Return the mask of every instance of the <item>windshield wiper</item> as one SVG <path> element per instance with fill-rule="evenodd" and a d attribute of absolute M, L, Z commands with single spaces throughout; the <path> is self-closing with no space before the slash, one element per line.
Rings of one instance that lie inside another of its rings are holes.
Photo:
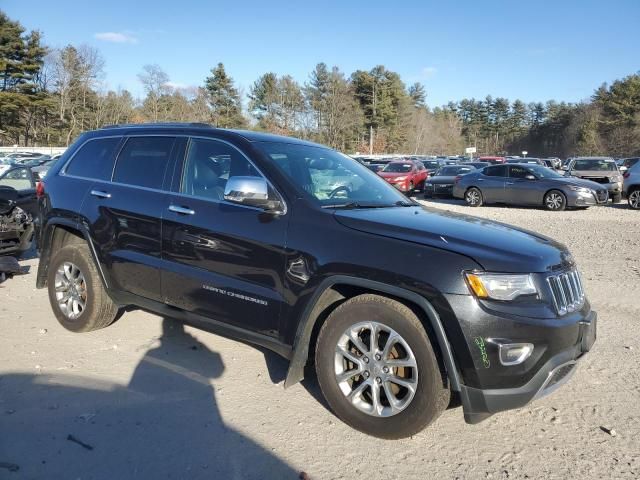
<path fill-rule="evenodd" d="M 366 203 L 360 202 L 355 201 L 342 204 L 337 204 L 323 205 L 322 208 L 343 209 L 366 209 L 381 208 L 404 207 L 409 207 L 418 206 L 418 204 L 411 202 L 401 200 L 391 204 Z"/>

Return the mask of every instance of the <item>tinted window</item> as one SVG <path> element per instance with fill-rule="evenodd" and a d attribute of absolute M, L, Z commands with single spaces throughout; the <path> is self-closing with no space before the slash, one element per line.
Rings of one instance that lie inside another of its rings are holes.
<path fill-rule="evenodd" d="M 224 190 L 228 179 L 232 176 L 261 176 L 252 164 L 236 149 L 224 143 L 214 140 L 192 139 L 189 146 L 181 187 L 181 192 L 190 195 L 216 200 L 223 200 Z M 279 160 L 284 163 L 282 168 L 286 168 L 286 157 Z"/>
<path fill-rule="evenodd" d="M 510 166 L 509 169 L 509 176 L 513 178 L 518 178 L 522 179 L 526 178 L 527 175 L 531 175 L 531 172 L 525 168 L 520 166 Z"/>
<path fill-rule="evenodd" d="M 403 173 L 412 171 L 413 165 L 409 163 L 397 163 L 393 162 L 395 163 L 389 163 L 383 170 L 384 172 L 399 173 Z"/>
<path fill-rule="evenodd" d="M 101 180 L 110 180 L 113 168 L 113 156 L 116 148 L 122 138 L 116 137 L 91 140 L 84 144 L 76 153 L 66 169 L 66 174 Z"/>
<path fill-rule="evenodd" d="M 162 188 L 165 171 L 169 161 L 172 148 L 175 139 L 171 137 L 137 137 L 129 138 L 118 157 L 113 177 L 114 182 L 156 189 Z"/>
<path fill-rule="evenodd" d="M 487 176 L 504 177 L 508 176 L 507 175 L 507 166 L 505 165 L 500 165 L 496 166 L 487 167 L 483 170 L 483 174 Z"/>

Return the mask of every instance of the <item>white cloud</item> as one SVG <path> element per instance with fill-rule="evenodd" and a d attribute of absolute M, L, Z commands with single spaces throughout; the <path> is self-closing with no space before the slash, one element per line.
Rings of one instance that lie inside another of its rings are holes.
<path fill-rule="evenodd" d="M 128 32 L 102 32 L 94 34 L 94 38 L 98 40 L 114 43 L 125 43 L 134 44 L 138 43 L 138 38 L 132 34 Z"/>
<path fill-rule="evenodd" d="M 422 68 L 421 73 L 421 77 L 425 80 L 427 80 L 434 77 L 437 72 L 437 68 L 432 66 L 428 67 L 426 67 Z"/>

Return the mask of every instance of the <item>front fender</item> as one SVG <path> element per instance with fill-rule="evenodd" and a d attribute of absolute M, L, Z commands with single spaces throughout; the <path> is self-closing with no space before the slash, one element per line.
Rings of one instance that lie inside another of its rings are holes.
<path fill-rule="evenodd" d="M 410 301 L 419 307 L 424 313 L 435 334 L 438 345 L 442 353 L 444 365 L 453 391 L 460 391 L 460 379 L 451 347 L 444 330 L 440 317 L 432 305 L 428 300 L 416 293 L 399 287 L 361 278 L 339 275 L 334 275 L 323 280 L 316 290 L 306 307 L 298 325 L 293 346 L 293 351 L 285 383 L 286 388 L 304 379 L 304 368 L 307 362 L 312 332 L 320 314 L 331 302 L 331 298 L 327 299 L 327 294 L 334 285 L 350 285 L 390 295 Z"/>

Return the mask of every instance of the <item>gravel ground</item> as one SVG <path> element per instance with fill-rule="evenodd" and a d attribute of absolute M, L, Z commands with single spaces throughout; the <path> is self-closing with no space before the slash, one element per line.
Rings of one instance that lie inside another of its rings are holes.
<path fill-rule="evenodd" d="M 585 358 L 572 381 L 554 394 L 517 411 L 501 413 L 476 426 L 465 425 L 460 408 L 448 410 L 433 426 L 413 438 L 399 441 L 379 441 L 346 427 L 325 408 L 313 378 L 286 391 L 282 387 L 287 364 L 273 354 L 138 311 L 127 314 L 109 329 L 85 334 L 72 334 L 60 328 L 50 310 L 46 292 L 34 288 L 37 258 L 23 261 L 32 271 L 3 283 L 0 293 L 0 479 L 180 479 L 303 478 L 320 479 L 383 478 L 387 479 L 458 478 L 638 478 L 640 474 L 640 373 L 640 328 L 640 215 L 622 204 L 579 211 L 551 213 L 535 209 L 484 207 L 473 210 L 453 201 L 430 201 L 436 208 L 469 213 L 535 230 L 568 244 L 582 271 L 590 301 L 599 313 L 599 338 L 593 351 Z"/>

